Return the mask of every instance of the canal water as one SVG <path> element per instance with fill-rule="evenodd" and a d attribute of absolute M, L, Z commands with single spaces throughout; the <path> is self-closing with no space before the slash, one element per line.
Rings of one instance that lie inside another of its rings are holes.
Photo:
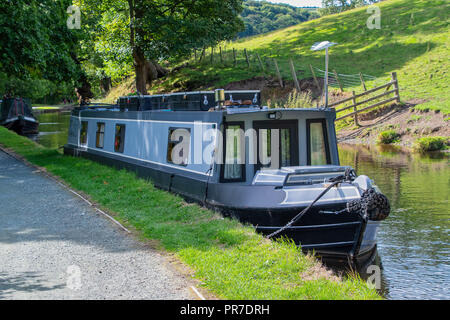
<path fill-rule="evenodd" d="M 382 222 L 378 234 L 378 250 L 382 268 L 382 294 L 389 299 L 450 299 L 450 245 L 449 241 L 450 221 L 449 199 L 450 181 L 449 156 L 444 154 L 421 155 L 390 147 L 339 144 L 341 165 L 349 165 L 356 169 L 357 173 L 366 175 L 373 179 L 390 200 L 392 210 L 388 219 Z M 44 113 L 37 115 L 40 122 L 40 134 L 34 139 L 45 146 L 53 148 L 62 147 L 66 142 L 70 113 Z"/>

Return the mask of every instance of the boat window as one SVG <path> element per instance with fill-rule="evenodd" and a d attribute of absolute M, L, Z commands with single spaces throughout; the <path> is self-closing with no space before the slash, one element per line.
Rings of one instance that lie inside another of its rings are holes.
<path fill-rule="evenodd" d="M 285 128 L 282 128 L 280 134 L 281 132 L 281 138 L 280 136 L 281 142 L 281 166 L 283 167 L 290 166 L 292 165 L 291 161 L 290 138 L 290 130 Z"/>
<path fill-rule="evenodd" d="M 244 123 L 229 123 L 225 125 L 225 136 L 224 134 L 225 141 L 225 158 L 222 175 L 223 180 L 232 181 L 244 181 L 245 150 Z"/>
<path fill-rule="evenodd" d="M 167 155 L 167 162 L 173 164 L 186 166 L 189 160 L 190 146 L 190 128 L 169 128 L 168 140 Z"/>
<path fill-rule="evenodd" d="M 105 123 L 98 122 L 97 124 L 96 139 L 96 147 L 99 148 L 103 148 L 104 144 L 104 137 L 105 127 Z"/>
<path fill-rule="evenodd" d="M 308 139 L 308 165 L 321 165 L 330 164 L 330 158 L 328 141 L 327 136 L 326 122 L 325 119 L 316 119 L 307 121 Z"/>
<path fill-rule="evenodd" d="M 81 124 L 79 140 L 80 145 L 82 146 L 86 146 L 87 144 L 87 134 L 88 122 L 86 121 L 82 121 Z"/>
<path fill-rule="evenodd" d="M 257 164 L 255 167 L 255 172 L 263 168 L 269 168 L 276 169 L 282 167 L 294 166 L 298 165 L 298 120 L 271 120 L 269 121 L 254 121 L 253 126 L 257 131 L 257 136 L 258 140 L 257 147 L 257 153 L 258 159 Z"/>
<path fill-rule="evenodd" d="M 124 149 L 125 137 L 125 125 L 123 124 L 116 124 L 115 129 L 115 137 L 114 148 L 115 152 L 119 152 L 123 153 Z"/>

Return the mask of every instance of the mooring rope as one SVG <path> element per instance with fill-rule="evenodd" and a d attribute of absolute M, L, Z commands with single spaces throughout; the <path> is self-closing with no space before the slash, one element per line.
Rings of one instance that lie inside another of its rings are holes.
<path fill-rule="evenodd" d="M 386 196 L 378 192 L 372 187 L 364 191 L 360 199 L 351 201 L 346 204 L 346 208 L 338 211 L 318 211 L 321 213 L 339 214 L 345 212 L 358 214 L 362 220 L 367 221 L 367 219 L 375 221 L 380 221 L 386 219 L 390 212 L 390 206 L 389 201 Z M 356 174 L 353 169 L 347 168 L 344 175 L 329 179 L 329 182 L 332 182 L 326 189 L 322 191 L 310 205 L 304 209 L 292 219 L 284 226 L 265 237 L 270 238 L 280 233 L 290 227 L 308 212 L 314 204 L 328 192 L 332 188 L 338 184 L 344 182 L 351 182 L 356 179 Z"/>
<path fill-rule="evenodd" d="M 342 182 L 347 181 L 352 181 L 356 178 L 356 174 L 353 169 L 347 168 L 344 174 L 340 176 L 329 179 L 329 182 L 332 182 L 326 189 L 321 192 L 309 206 L 304 209 L 299 213 L 284 226 L 272 233 L 265 237 L 267 238 L 271 238 L 276 235 L 280 233 L 290 227 L 308 212 L 316 202 L 320 199 L 333 187 Z"/>

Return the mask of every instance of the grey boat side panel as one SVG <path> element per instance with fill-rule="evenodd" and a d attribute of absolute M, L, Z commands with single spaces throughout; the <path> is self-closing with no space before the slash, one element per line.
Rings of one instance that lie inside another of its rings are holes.
<path fill-rule="evenodd" d="M 183 171 L 194 172 L 205 175 L 210 168 L 210 164 L 205 162 L 208 159 L 194 159 L 194 150 L 197 149 L 205 150 L 214 141 L 208 140 L 203 141 L 202 136 L 208 130 L 217 131 L 217 123 L 205 122 L 170 121 L 127 119 L 101 118 L 98 114 L 95 118 L 84 114 L 81 118 L 72 115 L 68 142 L 75 146 L 86 147 L 86 149 L 105 153 L 114 156 L 115 154 L 132 159 L 145 161 L 151 163 L 155 163 L 164 164 L 168 167 L 178 168 Z M 189 145 L 190 150 L 189 157 L 189 162 L 186 166 L 167 163 L 167 154 L 169 130 L 177 128 L 190 129 L 191 137 Z M 114 148 L 115 128 L 117 124 L 125 124 L 125 140 L 123 153 L 115 152 Z M 87 146 L 79 146 L 79 132 L 82 120 L 88 122 L 88 131 Z M 97 123 L 105 123 L 104 140 L 103 148 L 96 147 L 96 139 Z"/>

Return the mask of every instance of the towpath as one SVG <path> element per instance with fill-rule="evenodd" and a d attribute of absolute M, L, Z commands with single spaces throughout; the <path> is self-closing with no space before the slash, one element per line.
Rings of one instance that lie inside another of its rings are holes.
<path fill-rule="evenodd" d="M 36 170 L 0 151 L 0 299 L 195 299 L 188 279 L 175 269 L 166 257 L 135 239 L 96 211 L 81 199 L 54 181 L 42 175 Z"/>

